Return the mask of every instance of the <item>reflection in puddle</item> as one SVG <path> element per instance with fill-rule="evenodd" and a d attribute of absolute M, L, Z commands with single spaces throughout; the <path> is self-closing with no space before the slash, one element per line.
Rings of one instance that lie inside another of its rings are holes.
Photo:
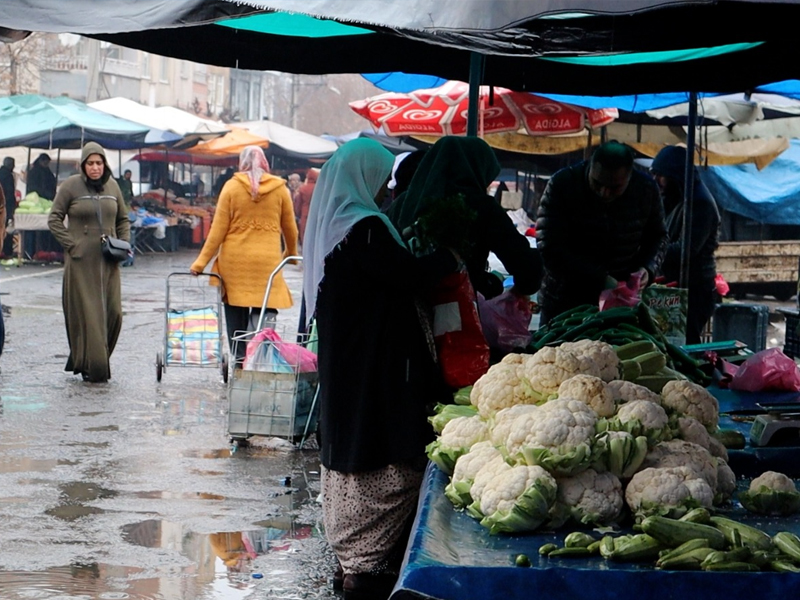
<path fill-rule="evenodd" d="M 86 516 L 105 513 L 102 509 L 81 504 L 87 502 L 116 497 L 118 492 L 101 487 L 89 482 L 70 482 L 57 485 L 60 492 L 60 505 L 44 510 L 45 514 L 66 521 L 73 521 Z"/>
<path fill-rule="evenodd" d="M 175 598 L 184 598 L 191 599 L 200 597 L 195 593 L 191 595 L 172 595 L 181 588 L 167 578 L 136 579 L 141 569 L 93 563 L 76 563 L 64 567 L 57 567 L 42 571 L 28 572 L 12 571 L 0 572 L 0 597 L 4 600 L 29 600 L 33 599 L 76 600 L 168 600 Z"/>
<path fill-rule="evenodd" d="M 181 492 L 159 491 L 149 491 L 145 492 L 136 492 L 131 494 L 137 498 L 150 499 L 189 500 L 197 499 L 206 500 L 225 500 L 225 496 L 208 493 L 198 492 Z"/>
<path fill-rule="evenodd" d="M 35 396 L 26 396 L 4 395 L 0 401 L 0 416 L 12 413 L 20 413 L 37 412 L 46 409 L 48 405 L 41 397 Z"/>
<path fill-rule="evenodd" d="M 47 472 L 59 466 L 72 465 L 76 463 L 61 459 L 41 459 L 19 458 L 15 460 L 10 460 L 0 463 L 0 473 L 44 472 Z"/>
<path fill-rule="evenodd" d="M 90 432 L 96 432 L 115 431 L 113 432 L 119 431 L 119 426 L 115 425 L 108 425 L 106 426 L 90 427 L 85 429 L 85 431 Z"/>
<path fill-rule="evenodd" d="M 101 514 L 106 512 L 99 508 L 82 505 L 61 505 L 56 507 L 44 510 L 45 514 L 66 521 L 73 521 L 91 515 Z"/>
<path fill-rule="evenodd" d="M 62 444 L 66 447 L 79 447 L 102 448 L 107 448 L 111 445 L 109 442 L 69 442 L 69 443 Z"/>

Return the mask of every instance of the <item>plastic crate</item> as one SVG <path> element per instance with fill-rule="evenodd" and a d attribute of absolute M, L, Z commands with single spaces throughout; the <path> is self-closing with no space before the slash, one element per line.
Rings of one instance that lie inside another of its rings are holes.
<path fill-rule="evenodd" d="M 738 340 L 747 344 L 748 348 L 754 352 L 758 352 L 766 348 L 767 333 L 769 322 L 769 307 L 761 304 L 737 303 L 717 304 L 713 318 L 712 341 Z"/>
<path fill-rule="evenodd" d="M 785 331 L 785 339 L 783 353 L 792 358 L 796 358 L 800 357 L 800 336 L 797 331 L 800 320 L 800 311 L 792 309 L 778 309 L 778 312 L 784 315 L 786 328 Z"/>

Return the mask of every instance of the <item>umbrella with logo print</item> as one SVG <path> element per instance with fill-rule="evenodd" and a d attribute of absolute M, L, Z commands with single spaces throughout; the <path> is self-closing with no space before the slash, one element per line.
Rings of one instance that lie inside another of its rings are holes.
<path fill-rule="evenodd" d="M 352 110 L 372 123 L 376 129 L 381 128 L 390 136 L 418 135 L 433 136 L 466 135 L 469 98 L 469 84 L 457 81 L 449 81 L 439 87 L 404 93 L 389 92 L 350 103 Z M 567 134 L 580 132 L 588 128 L 597 128 L 612 122 L 618 115 L 616 108 L 591 109 L 556 101 L 525 92 L 518 92 L 496 86 L 481 86 L 479 96 L 479 133 L 484 134 L 521 131 L 534 136 Z"/>

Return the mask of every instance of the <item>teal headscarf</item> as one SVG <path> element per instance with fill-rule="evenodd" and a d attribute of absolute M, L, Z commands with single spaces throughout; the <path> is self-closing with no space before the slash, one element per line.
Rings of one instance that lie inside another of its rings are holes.
<path fill-rule="evenodd" d="M 465 196 L 486 195 L 488 187 L 500 171 L 500 165 L 491 147 L 481 138 L 448 136 L 438 140 L 426 154 L 414 175 L 407 191 L 392 204 L 387 212 L 390 219 L 400 232 L 413 224 L 429 203 L 461 193 Z"/>

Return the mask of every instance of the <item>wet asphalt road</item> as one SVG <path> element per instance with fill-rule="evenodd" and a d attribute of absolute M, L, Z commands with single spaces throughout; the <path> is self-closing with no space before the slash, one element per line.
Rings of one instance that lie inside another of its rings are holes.
<path fill-rule="evenodd" d="M 145 600 L 279 598 L 336 598 L 328 583 L 334 560 L 320 532 L 319 465 L 313 443 L 302 450 L 275 438 L 257 438 L 254 447 L 231 453 L 228 437 L 226 388 L 218 368 L 167 367 L 161 383 L 156 382 L 155 356 L 163 346 L 166 279 L 171 272 L 186 272 L 197 251 L 184 249 L 177 253 L 139 256 L 134 267 L 123 269 L 124 324 L 112 361 L 112 380 L 106 384 L 89 384 L 63 371 L 67 350 L 60 296 L 61 269 L 58 265 L 0 268 L 0 289 L 7 330 L 6 346 L 0 361 L 0 598 L 64 600 L 115 599 Z M 298 266 L 285 267 L 291 289 L 299 290 L 302 275 Z M 278 319 L 290 332 L 296 329 L 297 312 L 285 310 Z M 171 308 L 185 283 L 170 284 Z M 203 297 L 216 302 L 216 292 L 205 293 Z"/>

